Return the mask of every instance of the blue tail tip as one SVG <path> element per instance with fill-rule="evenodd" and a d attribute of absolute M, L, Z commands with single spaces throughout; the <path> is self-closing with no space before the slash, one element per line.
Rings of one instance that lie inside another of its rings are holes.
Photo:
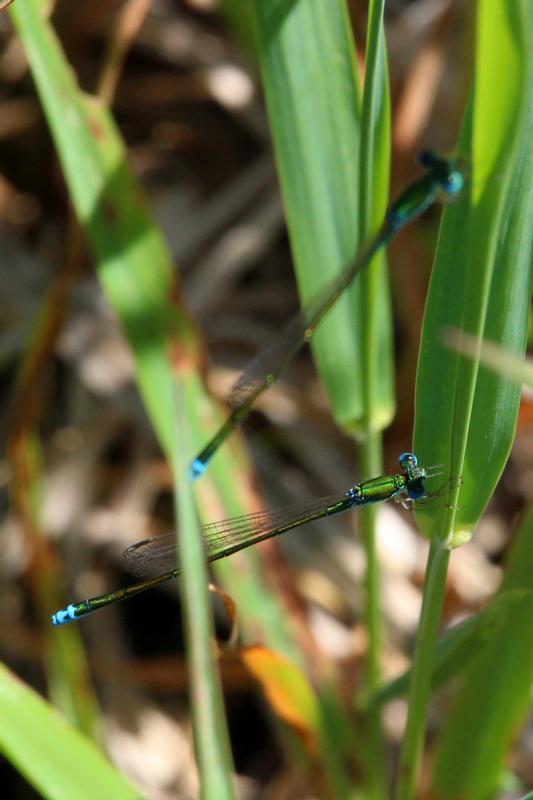
<path fill-rule="evenodd" d="M 58 626 L 69 623 L 76 619 L 75 613 L 76 607 L 72 604 L 70 604 L 66 607 L 58 611 L 51 615 L 51 621 L 53 626 Z"/>
<path fill-rule="evenodd" d="M 189 468 L 189 474 L 190 480 L 194 481 L 199 477 L 206 471 L 207 465 L 204 461 L 199 458 L 195 458 L 191 464 Z"/>

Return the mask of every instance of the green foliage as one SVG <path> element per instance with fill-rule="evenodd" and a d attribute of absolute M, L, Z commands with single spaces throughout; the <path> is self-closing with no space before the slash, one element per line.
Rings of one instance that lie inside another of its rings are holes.
<path fill-rule="evenodd" d="M 464 684 L 438 749 L 434 781 L 436 796 L 484 799 L 494 790 L 511 737 L 526 712 L 533 669 L 531 621 L 531 511 L 525 516 L 500 594 L 486 610 L 435 646 L 450 547 L 470 536 L 501 475 L 514 436 L 519 394 L 516 382 L 483 366 L 478 352 L 473 360 L 443 346 L 442 330 L 450 327 L 494 342 L 521 356 L 526 342 L 532 277 L 533 155 L 530 140 L 533 118 L 533 58 L 527 39 L 533 25 L 531 3 L 478 0 L 475 80 L 458 148 L 470 167 L 467 187 L 457 204 L 445 212 L 425 314 L 416 390 L 415 451 L 424 465 L 440 464 L 453 479 L 441 507 L 418 514 L 421 529 L 432 539 L 420 631 L 410 676 L 409 717 L 397 797 L 414 797 L 431 686 L 463 676 Z M 195 333 L 173 292 L 174 279 L 168 251 L 146 208 L 109 111 L 81 94 L 38 0 L 16 0 L 11 13 L 31 67 L 76 212 L 90 242 L 107 299 L 121 323 L 135 359 L 139 388 L 153 425 L 175 471 L 181 528 L 189 533 L 185 553 L 191 559 L 183 589 L 187 607 L 197 729 L 197 756 L 204 787 L 224 785 L 226 797 L 232 790 L 222 706 L 208 648 L 210 631 L 203 566 L 197 539 L 197 521 L 185 475 L 187 454 L 199 447 L 221 418 L 204 391 L 197 364 Z M 262 70 L 296 271 L 303 302 L 344 266 L 382 217 L 388 193 L 389 121 L 385 47 L 381 22 L 382 3 L 370 3 L 365 86 L 361 97 L 355 66 L 354 49 L 344 2 L 254 0 L 255 43 Z M 367 440 L 389 422 L 393 411 L 390 311 L 383 259 L 378 259 L 327 318 L 313 342 L 313 351 L 336 418 L 344 430 Z M 0 712 L 3 751 L 46 797 L 138 797 L 87 741 L 59 722 L 49 707 L 5 673 Z M 375 766 L 365 776 L 369 796 L 384 796 L 375 772 L 385 773 L 375 726 L 365 743 L 356 738 L 349 709 L 327 681 L 317 689 L 321 713 L 313 717 L 313 733 L 321 743 L 321 765 L 339 796 L 349 796 L 352 782 L 338 741 Z M 265 591 L 252 555 L 243 570 L 219 565 L 244 618 L 257 619 L 269 646 L 289 656 L 296 683 L 305 662 L 276 598 Z M 215 459 L 211 473 L 229 516 L 243 512 L 236 487 L 245 472 L 245 459 L 238 447 L 230 446 Z M 405 679 L 370 695 L 370 711 L 405 687 Z M 177 446 L 176 417 L 188 421 L 187 443 L 181 430 Z M 369 622 L 371 647 L 379 648 L 378 628 Z M 176 414 L 176 386 L 181 401 Z"/>
<path fill-rule="evenodd" d="M 530 43 L 531 5 L 499 3 L 481 3 L 478 16 L 477 63 L 472 104 L 461 134 L 460 151 L 471 167 L 467 189 L 457 203 L 446 211 L 427 300 L 417 379 L 414 448 L 424 464 L 444 464 L 444 474 L 459 479 L 450 485 L 449 504 L 454 507 L 419 515 L 419 523 L 429 536 L 435 531 L 459 544 L 470 536 L 493 491 L 508 457 L 515 431 L 520 389 L 517 383 L 480 365 L 479 351 L 474 361 L 444 347 L 441 333 L 449 327 L 498 343 L 514 354 L 524 354 L 532 282 L 533 212 L 533 153 L 530 142 L 533 101 L 533 80 Z M 501 94 L 493 88 L 501 80 L 507 88 Z M 460 247 L 456 235 L 461 230 Z"/>
<path fill-rule="evenodd" d="M 94 744 L 70 726 L 38 695 L 0 664 L 0 750 L 38 790 L 41 796 L 50 800 L 88 800 L 92 798 L 120 798 L 124 800 L 141 800 L 141 794 L 128 783 L 105 759 Z"/>
<path fill-rule="evenodd" d="M 524 590 L 529 591 L 524 597 L 502 621 L 504 625 L 493 632 L 480 656 L 463 671 L 463 684 L 439 744 L 434 776 L 435 796 L 439 798 L 483 800 L 494 795 L 505 761 L 506 752 L 518 728 L 530 707 L 533 678 L 533 601 L 530 593 L 533 588 L 533 505 L 525 513 L 518 529 L 502 583 L 494 602 Z"/>
<path fill-rule="evenodd" d="M 186 394 L 189 388 L 186 376 L 181 374 L 180 365 L 176 363 L 173 371 L 175 444 L 173 469 L 177 527 L 181 535 L 176 534 L 183 574 L 179 582 L 186 623 L 188 670 L 195 733 L 195 750 L 203 796 L 231 800 L 235 797 L 232 772 L 233 768 L 219 676 L 214 664 L 212 641 L 215 636 L 208 588 L 209 578 L 192 487 L 188 478 L 188 469 L 195 452 L 188 435 Z"/>
<path fill-rule="evenodd" d="M 325 283 L 351 261 L 369 231 L 374 233 L 382 219 L 388 193 L 389 127 L 383 44 L 379 16 L 368 36 L 375 64 L 372 86 L 362 110 L 352 40 L 344 2 L 267 3 L 258 0 L 254 3 L 257 22 L 257 43 L 294 264 L 302 302 L 310 300 Z M 388 292 L 381 256 L 376 262 L 365 287 L 357 280 L 321 325 L 312 341 L 313 353 L 337 422 L 351 434 L 382 429 L 390 420 L 393 411 Z M 380 363 L 374 374 L 371 403 L 365 398 L 366 362 L 369 358 Z M 362 111 L 365 122 L 364 137 L 361 131 Z M 362 152 L 365 156 L 364 169 L 360 168 Z"/>

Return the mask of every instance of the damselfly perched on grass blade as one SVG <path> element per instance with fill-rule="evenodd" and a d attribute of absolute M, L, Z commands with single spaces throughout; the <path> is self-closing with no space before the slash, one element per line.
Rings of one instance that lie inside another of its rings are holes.
<path fill-rule="evenodd" d="M 393 498 L 418 502 L 434 495 L 428 496 L 425 489 L 425 480 L 441 473 L 435 472 L 440 467 L 424 468 L 419 466 L 415 454 L 404 453 L 399 456 L 400 473 L 372 478 L 351 486 L 345 494 L 325 497 L 315 501 L 290 506 L 280 510 L 265 511 L 212 523 L 202 526 L 207 562 L 227 557 L 249 546 L 299 527 L 309 522 L 337 514 L 355 507 L 384 501 Z M 53 614 L 52 625 L 61 625 L 78 619 L 104 607 L 126 599 L 176 577 L 180 574 L 175 532 L 140 541 L 130 547 L 124 552 L 126 568 L 133 573 L 146 579 L 110 593 L 69 605 Z"/>
<path fill-rule="evenodd" d="M 312 337 L 318 325 L 358 274 L 372 259 L 381 248 L 388 244 L 395 235 L 421 214 L 439 197 L 446 200 L 453 200 L 458 196 L 464 184 L 464 176 L 456 160 L 441 158 L 430 152 L 423 152 L 418 160 L 427 170 L 425 175 L 411 183 L 387 211 L 382 225 L 374 236 L 362 246 L 353 260 L 340 274 L 324 286 L 316 296 L 286 324 L 270 343 L 251 360 L 235 384 L 230 395 L 229 404 L 234 409 L 215 435 L 192 462 L 189 473 L 193 481 L 204 473 L 210 460 L 227 437 L 247 416 L 255 399 L 276 380 L 284 367 Z"/>

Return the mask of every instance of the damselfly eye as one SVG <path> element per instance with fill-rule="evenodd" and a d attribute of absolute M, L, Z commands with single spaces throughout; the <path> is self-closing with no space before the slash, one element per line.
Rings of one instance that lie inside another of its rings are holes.
<path fill-rule="evenodd" d="M 462 189 L 464 185 L 464 178 L 461 172 L 457 170 L 451 172 L 446 181 L 443 181 L 442 186 L 443 190 L 447 193 L 451 195 L 455 195 L 459 193 Z"/>
<path fill-rule="evenodd" d="M 412 467 L 416 467 L 418 462 L 416 457 L 413 453 L 406 452 L 399 455 L 398 461 L 401 467 L 405 470 L 408 466 Z"/>

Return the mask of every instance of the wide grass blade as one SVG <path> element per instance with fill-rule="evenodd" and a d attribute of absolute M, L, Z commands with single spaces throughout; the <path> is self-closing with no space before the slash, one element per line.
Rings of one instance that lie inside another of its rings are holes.
<path fill-rule="evenodd" d="M 417 516 L 421 528 L 432 540 L 425 580 L 420 624 L 413 660 L 408 717 L 400 758 L 396 800 L 410 800 L 415 794 L 426 724 L 431 674 L 445 587 L 449 548 L 468 540 L 497 483 L 507 459 L 515 431 L 519 398 L 518 384 L 480 367 L 479 356 L 473 361 L 443 347 L 441 329 L 451 327 L 497 343 L 520 355 L 525 347 L 532 278 L 533 152 L 530 142 L 533 107 L 532 54 L 530 44 L 533 11 L 529 2 L 477 2 L 476 69 L 472 97 L 461 135 L 460 152 L 470 163 L 470 180 L 458 203 L 445 214 L 427 302 L 417 377 L 414 449 L 425 465 L 442 463 L 449 478 L 443 500 Z M 448 766 L 450 776 L 456 774 L 453 764 Z"/>
<path fill-rule="evenodd" d="M 92 800 L 96 798 L 120 798 L 124 800 L 141 800 L 142 795 L 110 765 L 95 745 L 77 731 L 69 726 L 55 710 L 35 692 L 25 685 L 4 666 L 0 664 L 0 750 L 20 771 L 39 793 L 41 797 L 51 800 Z"/>
<path fill-rule="evenodd" d="M 351 27 L 344 0 L 273 3 L 268 0 L 254 0 L 257 47 L 298 286 L 303 305 L 352 260 L 359 246 L 381 225 L 388 197 L 390 129 L 382 2 L 371 2 L 366 49 L 364 94 L 361 102 Z M 362 473 L 374 476 L 382 470 L 380 432 L 390 421 L 394 410 L 392 371 L 390 307 L 384 257 L 382 253 L 362 273 L 323 321 L 310 343 L 336 421 L 348 434 L 357 436 L 365 443 L 361 450 Z M 374 687 L 379 679 L 380 622 L 377 561 L 373 544 L 373 513 L 367 513 L 363 522 L 368 566 L 366 580 L 367 599 L 366 618 L 369 636 L 366 679 Z M 368 720 L 367 733 L 371 753 L 365 778 L 372 797 L 383 796 L 384 774 L 380 764 L 382 744 L 378 717 Z"/>
<path fill-rule="evenodd" d="M 482 655 L 468 671 L 460 693 L 439 745 L 434 774 L 434 796 L 438 798 L 469 800 L 480 800 L 494 796 L 509 746 L 519 726 L 530 709 L 533 680 L 533 599 L 529 597 L 515 607 Z M 533 590 L 533 506 L 529 507 L 519 527 L 497 598 L 518 590 Z"/>
<path fill-rule="evenodd" d="M 483 657 L 486 648 L 490 647 L 503 633 L 506 626 L 522 603 L 530 604 L 533 598 L 533 590 L 520 588 L 499 592 L 482 610 L 447 630 L 437 644 L 431 678 L 432 689 L 444 686 L 464 674 L 466 668 Z M 374 693 L 367 697 L 361 696 L 359 706 L 364 709 L 384 704 L 407 693 L 411 676 L 411 670 L 407 670 L 398 677 L 385 683 Z"/>
<path fill-rule="evenodd" d="M 490 497 L 504 467 L 513 440 L 519 401 L 519 385 L 480 366 L 480 358 L 468 359 L 443 346 L 442 330 L 451 327 L 502 346 L 522 357 L 526 341 L 533 268 L 533 153 L 530 137 L 533 115 L 533 88 L 530 40 L 532 12 L 530 3 L 478 3 L 476 75 L 470 113 L 464 125 L 460 148 L 470 165 L 469 185 L 457 203 L 446 211 L 426 307 L 417 380 L 414 449 L 425 464 L 444 464 L 444 472 L 450 479 L 449 506 L 418 515 L 423 531 L 429 535 L 438 529 L 455 544 L 469 537 Z"/>
<path fill-rule="evenodd" d="M 359 186 L 360 177 L 361 109 L 352 37 L 344 0 L 274 3 L 256 0 L 257 45 L 298 285 L 303 305 L 352 259 L 361 240 Z M 364 433 L 371 414 L 373 428 L 383 427 L 390 419 L 392 412 L 390 333 L 387 289 L 383 281 L 374 279 L 372 305 L 375 322 L 373 345 L 379 349 L 381 368 L 377 373 L 372 408 L 363 408 L 362 343 L 361 307 L 365 301 L 357 280 L 323 322 L 312 341 L 313 353 L 337 422 L 349 433 Z M 376 230 L 376 215 L 381 211 L 388 188 L 387 102 L 383 103 L 383 50 L 378 48 L 373 97 L 374 104 L 368 106 L 366 153 L 373 158 L 364 176 L 365 191 L 373 178 L 374 200 L 365 199 L 368 204 L 365 228 Z M 379 27 L 373 32 L 371 42 L 379 35 Z"/>

